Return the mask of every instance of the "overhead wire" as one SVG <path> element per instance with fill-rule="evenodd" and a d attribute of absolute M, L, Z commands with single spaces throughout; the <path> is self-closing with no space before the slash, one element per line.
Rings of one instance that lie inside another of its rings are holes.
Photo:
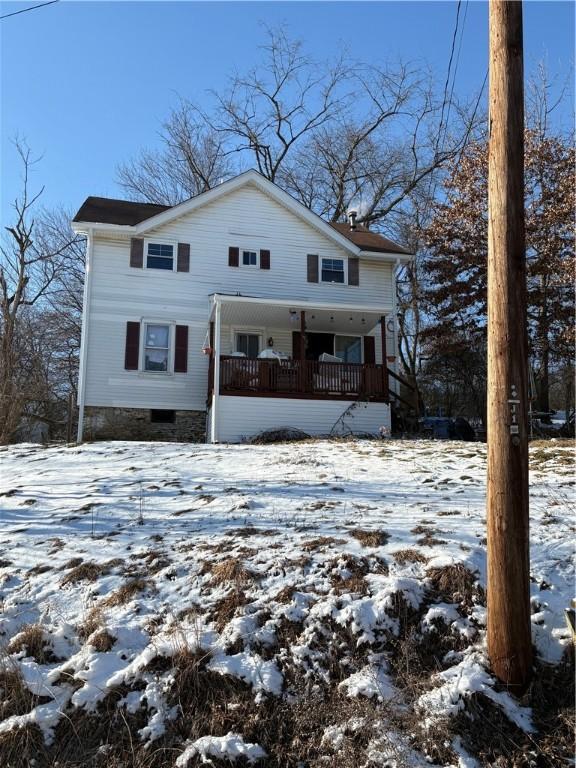
<path fill-rule="evenodd" d="M 59 2 L 59 0 L 47 0 L 49 1 L 37 5 L 25 8 L 0 16 L 0 20 L 1 20 L 17 15 L 40 8 Z"/>

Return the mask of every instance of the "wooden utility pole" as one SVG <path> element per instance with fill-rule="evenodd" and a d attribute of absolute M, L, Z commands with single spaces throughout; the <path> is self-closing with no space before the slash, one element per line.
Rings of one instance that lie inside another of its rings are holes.
<path fill-rule="evenodd" d="M 489 200 L 488 241 L 488 395 L 487 418 L 488 444 L 487 509 L 488 572 L 488 618 L 487 635 L 489 656 L 495 674 L 514 691 L 521 693 L 530 681 L 532 656 L 529 587 L 528 419 L 525 239 L 524 222 L 524 141 L 522 2 L 511 0 L 489 0 L 490 58 L 489 118 L 490 122 L 488 188 Z"/>

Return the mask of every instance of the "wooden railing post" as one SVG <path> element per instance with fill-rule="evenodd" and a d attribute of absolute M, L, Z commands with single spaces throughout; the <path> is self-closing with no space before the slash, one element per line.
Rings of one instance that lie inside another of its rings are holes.
<path fill-rule="evenodd" d="M 387 401 L 389 398 L 389 385 L 387 359 L 386 338 L 386 319 L 384 315 L 382 315 L 380 320 L 381 330 L 382 361 L 382 373 L 383 395 Z"/>
<path fill-rule="evenodd" d="M 301 309 L 300 316 L 300 375 L 301 379 L 300 386 L 302 392 L 306 391 L 307 385 L 307 376 L 305 355 L 306 345 L 306 332 L 305 311 Z"/>

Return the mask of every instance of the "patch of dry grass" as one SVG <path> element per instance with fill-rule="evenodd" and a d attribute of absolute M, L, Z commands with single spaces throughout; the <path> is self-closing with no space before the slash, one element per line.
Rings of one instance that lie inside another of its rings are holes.
<path fill-rule="evenodd" d="M 391 555 L 397 563 L 402 566 L 411 563 L 426 563 L 430 559 L 416 549 L 410 548 L 405 548 L 407 549 L 398 550 Z"/>
<path fill-rule="evenodd" d="M 484 591 L 478 583 L 477 575 L 460 563 L 451 565 L 431 568 L 426 571 L 426 575 L 430 581 L 432 588 L 439 597 L 446 601 L 470 606 L 475 602 L 484 602 Z"/>
<path fill-rule="evenodd" d="M 104 563 L 88 562 L 83 562 L 75 566 L 71 567 L 69 571 L 61 582 L 62 587 L 70 584 L 74 584 L 80 581 L 84 581 L 95 582 L 100 577 L 109 573 L 114 568 L 123 564 L 123 560 L 119 559 L 113 559 Z"/>
<path fill-rule="evenodd" d="M 101 605 L 107 607 L 113 607 L 123 605 L 130 601 L 135 596 L 146 589 L 150 589 L 152 585 L 149 580 L 142 578 L 134 578 L 127 581 L 102 601 Z"/>
<path fill-rule="evenodd" d="M 292 585 L 287 585 L 278 592 L 274 598 L 275 601 L 279 603 L 286 604 L 291 602 L 295 593 L 298 591 L 296 587 Z"/>
<path fill-rule="evenodd" d="M 88 643 L 98 652 L 107 652 L 112 649 L 116 641 L 116 637 L 110 633 L 107 629 L 103 629 L 90 636 Z"/>
<path fill-rule="evenodd" d="M 238 558 L 232 557 L 218 563 L 204 562 L 201 573 L 211 573 L 210 586 L 219 586 L 225 584 L 233 584 L 238 588 L 249 585 L 257 579 L 257 575 L 252 571 L 245 567 L 244 563 Z"/>
<path fill-rule="evenodd" d="M 43 628 L 38 624 L 30 624 L 23 627 L 21 631 L 12 639 L 8 645 L 8 652 L 13 654 L 18 653 L 25 652 L 26 656 L 34 658 L 37 663 L 42 664 L 46 663 L 54 656 L 48 647 Z"/>
<path fill-rule="evenodd" d="M 230 536 L 236 536 L 242 538 L 250 537 L 255 535 L 262 536 L 273 536 L 278 534 L 278 530 L 270 529 L 258 528 L 254 526 L 244 526 L 244 527 L 228 530 L 225 535 Z"/>
<path fill-rule="evenodd" d="M 390 534 L 383 530 L 369 530 L 356 528 L 349 531 L 350 535 L 359 541 L 364 547 L 377 547 L 386 544 L 390 538 Z"/>
<path fill-rule="evenodd" d="M 101 605 L 95 605 L 87 613 L 85 618 L 82 624 L 76 628 L 79 639 L 85 640 L 103 626 L 103 613 Z"/>
<path fill-rule="evenodd" d="M 308 540 L 302 543 L 302 549 L 307 552 L 311 552 L 326 549 L 324 548 L 345 544 L 345 540 L 329 536 L 321 536 L 316 538 Z"/>
<path fill-rule="evenodd" d="M 237 615 L 239 609 L 249 602 L 247 597 L 242 589 L 231 589 L 224 597 L 215 604 L 212 614 L 218 632 L 222 632 L 229 621 Z"/>

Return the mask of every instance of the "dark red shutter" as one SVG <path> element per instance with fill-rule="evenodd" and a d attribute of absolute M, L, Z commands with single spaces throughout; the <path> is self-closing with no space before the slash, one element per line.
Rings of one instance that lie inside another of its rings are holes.
<path fill-rule="evenodd" d="M 375 338 L 372 336 L 363 336 L 364 346 L 364 363 L 369 364 L 376 364 L 375 347 Z"/>
<path fill-rule="evenodd" d="M 352 258 L 348 258 L 348 284 L 357 286 L 359 283 L 359 259 L 355 257 L 350 257 Z"/>
<path fill-rule="evenodd" d="M 182 325 L 177 325 L 175 333 L 175 348 L 174 371 L 177 372 L 187 373 L 188 340 L 188 326 Z"/>
<path fill-rule="evenodd" d="M 228 265 L 232 267 L 239 267 L 239 247 L 229 247 Z"/>
<path fill-rule="evenodd" d="M 318 255 L 313 254 L 307 254 L 307 281 L 317 283 L 319 280 Z"/>
<path fill-rule="evenodd" d="M 140 322 L 132 322 L 130 321 L 126 323 L 125 363 L 125 370 L 138 370 L 139 356 L 139 346 L 140 326 Z"/>
<path fill-rule="evenodd" d="M 190 264 L 190 244 L 186 243 L 178 243 L 177 252 L 177 272 L 189 272 Z"/>
<path fill-rule="evenodd" d="M 130 246 L 130 267 L 142 268 L 143 266 L 144 240 L 140 238 L 132 238 Z"/>
<path fill-rule="evenodd" d="M 260 269 L 270 269 L 270 250 L 260 250 Z"/>

